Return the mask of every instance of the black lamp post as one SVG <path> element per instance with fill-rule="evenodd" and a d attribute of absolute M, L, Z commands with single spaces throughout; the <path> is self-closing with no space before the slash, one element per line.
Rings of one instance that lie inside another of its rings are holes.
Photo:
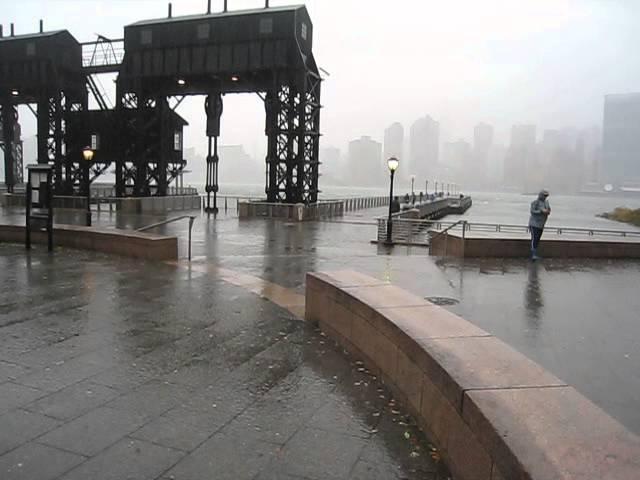
<path fill-rule="evenodd" d="M 83 149 L 82 154 L 85 161 L 85 171 L 86 193 L 86 201 L 87 205 L 86 216 L 86 226 L 91 226 L 91 208 L 90 201 L 91 203 L 90 184 L 90 165 L 92 160 L 94 156 L 94 151 L 88 146 Z"/>
<path fill-rule="evenodd" d="M 392 215 L 393 193 L 393 187 L 395 171 L 396 171 L 399 165 L 399 161 L 396 157 L 392 157 L 387 160 L 387 164 L 390 172 L 390 188 L 389 205 L 389 209 L 387 227 L 387 234 L 386 243 L 391 246 L 392 243 Z"/>
<path fill-rule="evenodd" d="M 413 200 L 415 197 L 414 188 L 415 180 L 416 176 L 415 175 L 411 175 L 411 195 Z"/>

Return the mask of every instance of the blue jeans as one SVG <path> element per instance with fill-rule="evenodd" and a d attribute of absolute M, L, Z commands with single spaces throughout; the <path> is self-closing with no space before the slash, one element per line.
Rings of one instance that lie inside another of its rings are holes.
<path fill-rule="evenodd" d="M 531 226 L 529 227 L 531 234 L 531 249 L 532 251 L 536 251 L 538 247 L 541 237 L 543 233 L 543 228 L 540 228 Z"/>

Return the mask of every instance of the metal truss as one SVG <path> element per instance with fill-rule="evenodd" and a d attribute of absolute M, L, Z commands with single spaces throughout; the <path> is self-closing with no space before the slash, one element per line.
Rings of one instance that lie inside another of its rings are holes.
<path fill-rule="evenodd" d="M 8 192 L 12 193 L 16 183 L 22 183 L 22 153 L 21 142 L 16 137 L 16 129 L 19 133 L 18 116 L 18 112 L 16 106 L 11 104 L 9 100 L 4 100 L 0 105 L 0 143 L 4 156 L 5 182 Z"/>
<path fill-rule="evenodd" d="M 171 158 L 169 154 L 173 151 L 170 116 L 181 100 L 174 101 L 174 105 L 170 105 L 167 97 L 147 98 L 141 99 L 136 93 L 126 92 L 118 95 L 119 118 L 121 127 L 119 132 L 121 157 L 116 163 L 116 195 L 121 197 L 128 196 L 142 197 L 151 196 L 163 196 L 167 194 L 169 184 L 181 174 L 187 164 L 184 160 L 177 161 Z"/>
<path fill-rule="evenodd" d="M 309 204 L 317 202 L 319 167 L 318 156 L 319 150 L 320 106 L 320 92 L 321 78 L 309 72 L 300 86 L 293 82 L 285 84 L 267 94 L 265 98 L 265 107 L 267 118 L 267 126 L 266 131 L 268 139 L 266 185 L 267 201 L 272 202 L 299 203 Z"/>

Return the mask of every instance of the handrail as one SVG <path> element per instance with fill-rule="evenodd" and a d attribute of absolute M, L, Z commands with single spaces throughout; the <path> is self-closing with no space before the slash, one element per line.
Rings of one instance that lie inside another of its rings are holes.
<path fill-rule="evenodd" d="M 551 233 L 559 235 L 575 233 L 576 234 L 585 234 L 590 236 L 603 235 L 629 237 L 640 237 L 640 231 L 605 229 L 577 227 L 571 227 L 551 226 L 547 225 L 545 228 L 545 233 Z M 524 232 L 528 232 L 530 228 L 526 225 L 474 222 L 467 221 L 466 231 L 488 231 L 501 232 L 507 230 L 518 230 Z M 463 221 L 451 222 L 437 220 L 401 218 L 402 222 L 427 225 L 434 224 L 450 227 L 460 224 Z M 378 217 L 377 220 L 386 220 L 386 217 Z"/>
<path fill-rule="evenodd" d="M 464 225 L 463 226 L 463 236 L 466 229 L 466 226 L 468 222 L 465 220 L 460 220 L 452 224 L 443 230 L 438 232 L 430 238 L 437 238 L 442 235 L 448 233 L 448 231 L 460 224 Z"/>
<path fill-rule="evenodd" d="M 191 250 L 192 230 L 193 224 L 196 217 L 191 215 L 185 215 L 177 217 L 171 218 L 163 221 L 143 227 L 136 229 L 137 232 L 142 232 L 158 227 L 181 220 L 187 218 L 189 219 L 189 224 L 188 247 L 188 260 L 191 261 L 191 256 L 192 248 Z"/>

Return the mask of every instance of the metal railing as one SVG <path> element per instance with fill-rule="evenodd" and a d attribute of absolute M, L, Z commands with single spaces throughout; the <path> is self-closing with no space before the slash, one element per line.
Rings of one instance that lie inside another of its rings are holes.
<path fill-rule="evenodd" d="M 433 235 L 447 234 L 459 229 L 463 236 L 473 232 L 491 234 L 510 234 L 529 235 L 529 227 L 525 225 L 473 222 L 461 220 L 454 222 L 449 221 L 427 220 L 404 218 L 398 215 L 393 216 L 392 242 L 397 243 L 422 246 L 428 246 Z M 640 231 L 606 229 L 574 227 L 545 226 L 545 236 L 553 235 L 558 236 L 612 237 L 620 237 L 640 240 Z M 381 217 L 377 219 L 378 225 L 377 237 L 379 242 L 386 240 L 387 222 L 387 217 Z"/>
<path fill-rule="evenodd" d="M 124 39 L 109 39 L 99 35 L 97 41 L 85 42 L 81 44 L 82 50 L 82 61 L 83 67 L 92 73 L 105 73 L 111 71 L 117 71 L 123 60 L 125 52 L 124 47 Z"/>
<path fill-rule="evenodd" d="M 342 208 L 335 208 L 341 212 L 354 211 L 364 209 L 388 206 L 388 196 L 374 196 L 370 197 L 358 197 L 336 198 L 325 198 L 319 199 L 317 204 L 321 205 L 326 204 L 335 204 L 339 202 L 343 204 Z M 240 203 L 245 201 L 260 202 L 266 204 L 264 197 L 240 195 L 218 194 L 218 205 L 221 211 L 228 213 L 229 211 L 237 213 Z M 201 198 L 205 199 L 207 195 L 201 194 Z M 283 205 L 280 203 L 275 203 L 272 205 Z"/>
<path fill-rule="evenodd" d="M 139 232 L 143 232 L 162 226 L 175 222 L 188 218 L 189 220 L 188 247 L 188 260 L 191 261 L 192 253 L 192 246 L 191 248 L 192 240 L 192 228 L 196 217 L 189 215 L 184 215 L 177 217 L 171 218 L 166 220 L 143 227 L 137 229 L 135 230 Z"/>
<path fill-rule="evenodd" d="M 344 203 L 344 212 L 373 208 L 377 208 L 387 206 L 389 205 L 389 196 L 371 196 L 369 197 L 353 197 L 329 199 L 326 201 L 339 201 Z"/>

